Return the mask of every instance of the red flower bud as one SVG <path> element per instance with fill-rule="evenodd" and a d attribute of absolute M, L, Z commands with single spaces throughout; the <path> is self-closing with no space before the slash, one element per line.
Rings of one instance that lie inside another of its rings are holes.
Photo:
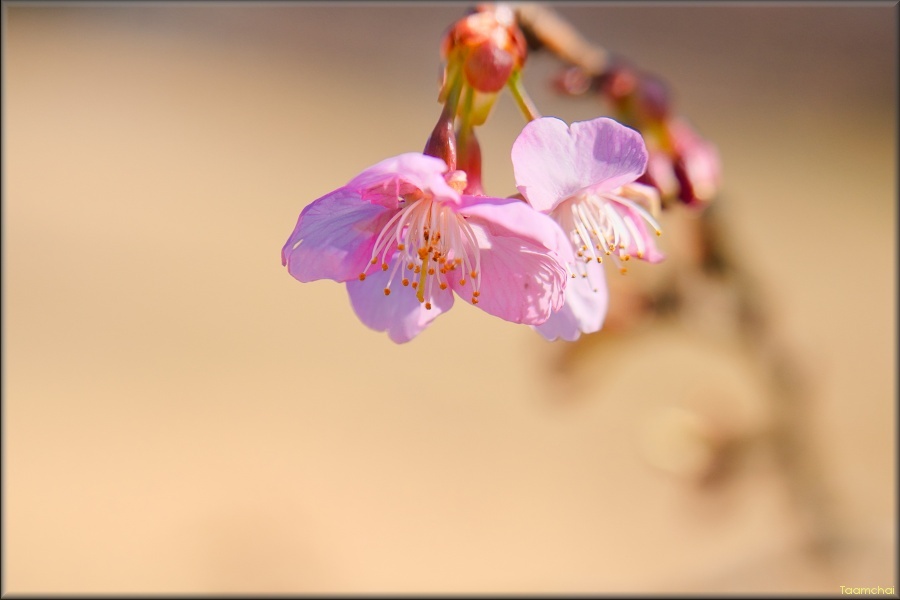
<path fill-rule="evenodd" d="M 521 68 L 526 58 L 527 46 L 524 35 L 516 24 L 514 16 L 509 8 L 502 6 L 479 6 L 478 11 L 459 20 L 450 28 L 442 41 L 441 54 L 446 61 L 462 61 L 467 81 L 475 90 L 492 93 L 499 91 L 506 83 L 513 70 Z"/>
<path fill-rule="evenodd" d="M 467 178 L 467 183 L 464 192 L 470 195 L 484 195 L 482 183 L 482 161 L 480 145 L 476 137 L 475 130 L 471 128 L 464 136 L 461 131 L 457 138 L 462 142 L 458 153 L 458 169 L 465 171 Z"/>
<path fill-rule="evenodd" d="M 487 41 L 480 44 L 467 53 L 464 63 L 464 71 L 469 84 L 477 90 L 484 92 L 498 92 L 505 86 L 514 66 L 514 59 L 512 55 L 491 42 Z"/>
<path fill-rule="evenodd" d="M 457 161 L 456 136 L 454 131 L 452 115 L 442 114 L 438 121 L 423 150 L 423 154 L 443 159 L 447 164 L 450 171 L 455 170 Z"/>

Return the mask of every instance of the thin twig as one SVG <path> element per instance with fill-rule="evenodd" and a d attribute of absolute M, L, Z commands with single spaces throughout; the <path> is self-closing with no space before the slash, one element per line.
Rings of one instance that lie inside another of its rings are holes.
<path fill-rule="evenodd" d="M 610 60 L 610 55 L 606 50 L 588 41 L 570 24 L 551 8 L 533 3 L 511 3 L 510 6 L 516 16 L 519 26 L 529 38 L 536 41 L 563 61 L 574 66 L 578 66 L 592 76 L 599 75 L 605 71 Z"/>

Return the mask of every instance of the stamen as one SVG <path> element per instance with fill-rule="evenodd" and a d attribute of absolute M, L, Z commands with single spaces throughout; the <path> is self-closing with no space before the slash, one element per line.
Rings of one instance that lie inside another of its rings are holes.
<path fill-rule="evenodd" d="M 593 281 L 595 275 L 587 267 L 595 258 L 597 263 L 603 263 L 602 254 L 611 256 L 622 274 L 628 273 L 622 262 L 628 262 L 633 255 L 643 260 L 653 248 L 646 238 L 647 233 L 637 215 L 653 228 L 657 235 L 662 234 L 659 225 L 645 209 L 634 201 L 614 193 L 598 195 L 582 195 L 571 198 L 558 209 L 552 215 L 568 234 L 577 258 L 565 266 L 571 278 L 583 278 L 588 280 L 594 290 L 598 290 L 601 282 Z"/>
<path fill-rule="evenodd" d="M 463 217 L 454 212 L 453 208 L 442 205 L 426 194 L 422 194 L 414 201 L 409 198 L 404 198 L 409 204 L 400 208 L 379 233 L 373 246 L 371 264 L 380 264 L 383 271 L 387 271 L 393 265 L 384 295 L 390 295 L 391 285 L 397 272 L 403 268 L 414 273 L 415 277 L 402 277 L 399 282 L 405 287 L 412 287 L 416 292 L 417 299 L 430 309 L 435 294 L 448 289 L 447 274 L 459 266 L 461 270 L 460 285 L 465 285 L 468 277 L 472 279 L 473 300 L 477 301 L 480 285 L 480 250 L 475 232 Z M 360 275 L 360 280 L 365 280 L 365 272 Z"/>

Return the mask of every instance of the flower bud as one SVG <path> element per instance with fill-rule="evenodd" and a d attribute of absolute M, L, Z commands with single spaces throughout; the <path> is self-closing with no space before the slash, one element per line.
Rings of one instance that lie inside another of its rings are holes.
<path fill-rule="evenodd" d="M 467 54 L 464 63 L 464 70 L 467 80 L 476 90 L 490 93 L 500 91 L 505 85 L 514 67 L 514 59 L 509 53 L 488 41 L 478 45 Z"/>
<path fill-rule="evenodd" d="M 427 142 L 423 151 L 423 154 L 443 159 L 451 171 L 456 169 L 457 156 L 456 143 L 456 136 L 454 131 L 452 114 L 448 116 L 446 113 L 441 115 Z"/>
<path fill-rule="evenodd" d="M 457 168 L 465 172 L 467 176 L 467 184 L 464 190 L 466 194 L 473 195 L 484 195 L 482 183 L 482 160 L 480 146 L 473 128 L 463 134 L 461 131 L 458 137 L 460 144 L 458 155 L 458 164 Z"/>
<path fill-rule="evenodd" d="M 668 86 L 659 78 L 646 73 L 641 73 L 638 78 L 635 93 L 635 109 L 641 119 L 646 120 L 662 121 L 669 116 L 670 104 Z"/>
<path fill-rule="evenodd" d="M 621 64 L 612 67 L 601 77 L 600 88 L 602 93 L 609 98 L 612 102 L 617 104 L 626 101 L 628 97 L 635 93 L 638 83 L 638 75 L 633 69 L 626 65 Z"/>
<path fill-rule="evenodd" d="M 522 67 L 526 58 L 527 48 L 525 37 L 517 25 L 513 13 L 507 6 L 479 6 L 477 11 L 459 20 L 449 29 L 442 42 L 441 53 L 443 58 L 449 62 L 461 61 L 467 81 L 477 91 L 493 93 L 503 88 L 512 72 Z"/>

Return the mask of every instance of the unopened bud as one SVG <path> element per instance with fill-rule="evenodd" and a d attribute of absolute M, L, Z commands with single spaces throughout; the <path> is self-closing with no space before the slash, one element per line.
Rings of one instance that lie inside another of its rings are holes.
<path fill-rule="evenodd" d="M 635 93 L 635 107 L 641 119 L 661 121 L 667 118 L 670 112 L 670 103 L 668 87 L 660 78 L 642 72 L 638 77 Z"/>
<path fill-rule="evenodd" d="M 467 178 L 467 184 L 464 190 L 465 193 L 471 195 L 484 195 L 482 183 L 482 160 L 480 146 L 473 128 L 464 134 L 459 135 L 457 139 L 462 140 L 459 148 L 458 157 L 458 168 L 466 172 Z"/>
<path fill-rule="evenodd" d="M 450 170 L 456 169 L 457 154 L 456 145 L 456 138 L 454 130 L 452 117 L 442 114 L 426 143 L 423 154 L 440 158 L 444 160 Z"/>
<path fill-rule="evenodd" d="M 621 102 L 634 93 L 637 87 L 638 79 L 636 72 L 626 65 L 619 65 L 612 68 L 602 76 L 601 86 L 601 90 L 612 102 L 617 103 Z"/>
<path fill-rule="evenodd" d="M 464 70 L 467 80 L 472 87 L 479 91 L 491 93 L 500 91 L 506 84 L 514 66 L 514 60 L 513 56 L 490 41 L 485 41 L 468 52 L 464 62 Z"/>
<path fill-rule="evenodd" d="M 521 68 L 525 61 L 527 50 L 525 38 L 508 7 L 486 5 L 478 7 L 478 11 L 459 20 L 449 29 L 442 42 L 441 52 L 444 59 L 448 61 L 461 60 L 463 65 L 467 81 L 475 89 L 482 92 L 497 92 L 504 86 L 513 70 Z"/>

